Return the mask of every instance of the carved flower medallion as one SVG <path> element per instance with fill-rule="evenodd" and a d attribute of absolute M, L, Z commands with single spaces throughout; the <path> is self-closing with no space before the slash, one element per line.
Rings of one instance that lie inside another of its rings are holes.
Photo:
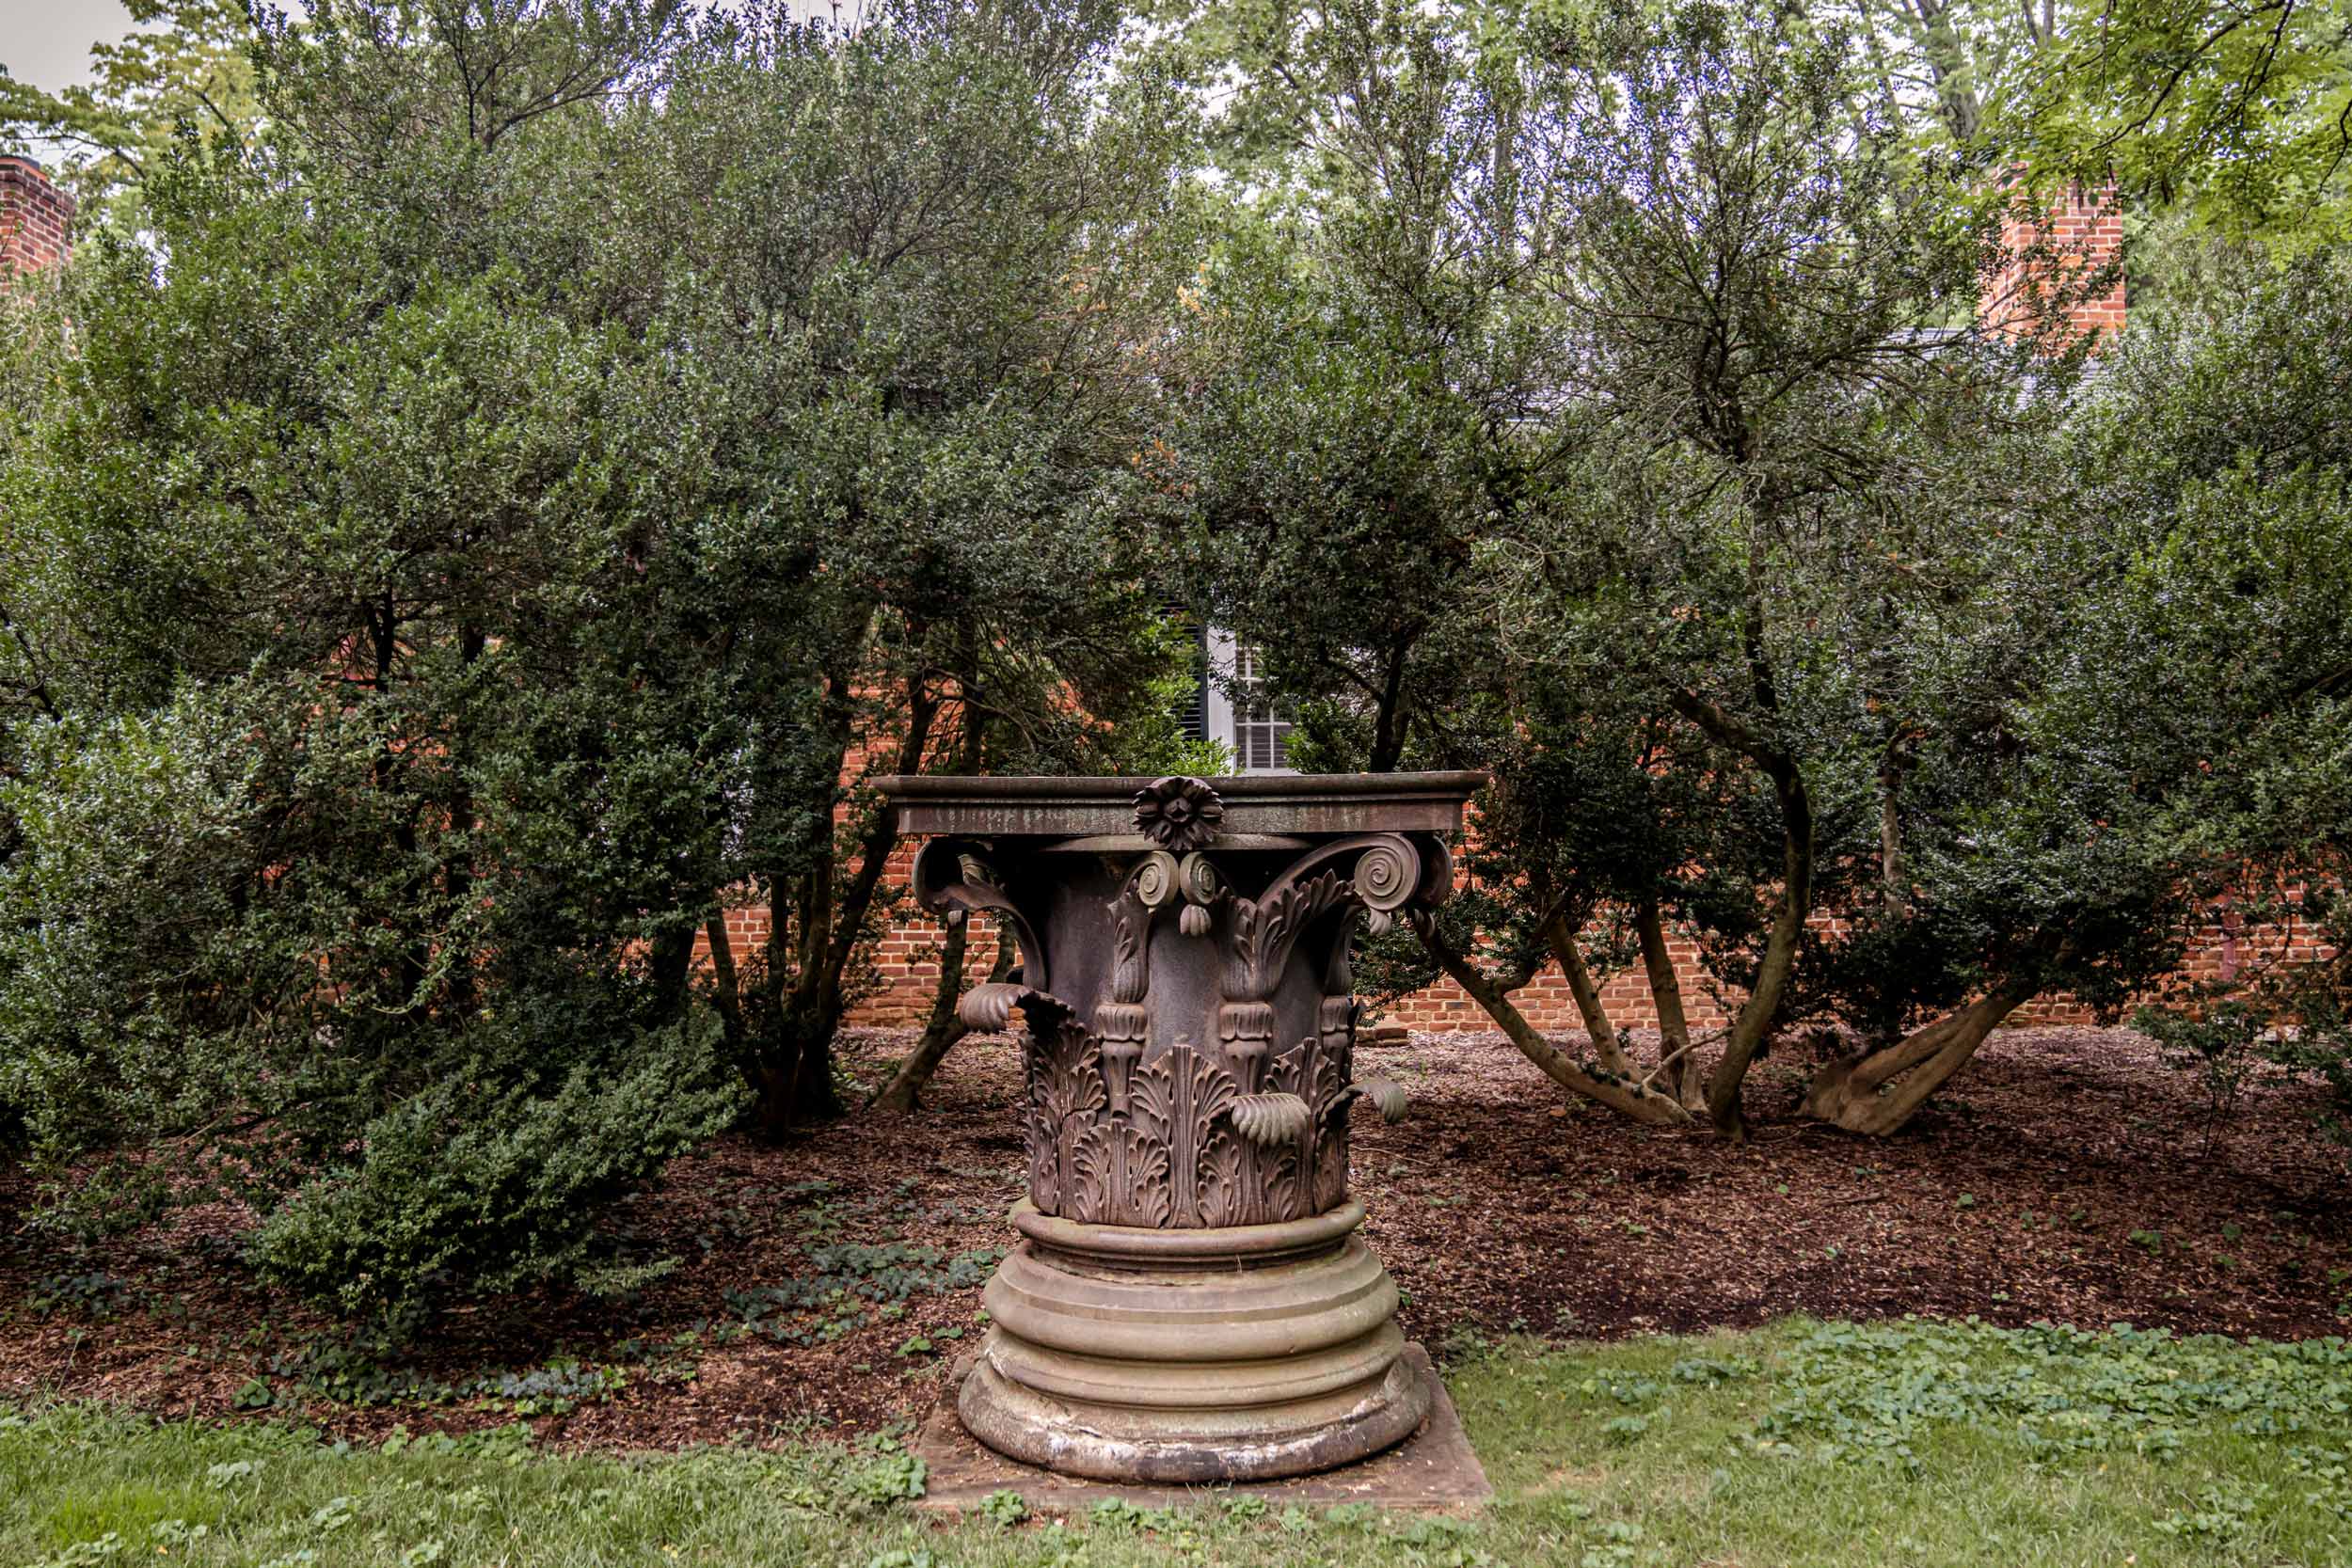
<path fill-rule="evenodd" d="M 1221 800 L 1208 784 L 1195 777 L 1171 776 L 1161 778 L 1137 792 L 1135 798 L 1135 820 L 1138 832 L 1164 848 L 1180 854 L 1204 848 L 1217 835 L 1224 811 Z"/>

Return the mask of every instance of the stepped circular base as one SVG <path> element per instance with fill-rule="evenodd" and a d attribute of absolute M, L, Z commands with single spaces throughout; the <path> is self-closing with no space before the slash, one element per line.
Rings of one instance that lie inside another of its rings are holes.
<path fill-rule="evenodd" d="M 1430 1389 L 1404 1358 L 1395 1287 L 1354 1230 L 1364 1212 L 1353 1202 L 1310 1221 L 1224 1229 L 1151 1230 L 1084 1225 L 1038 1215 L 1025 1204 L 1014 1218 L 1025 1238 L 990 1281 L 984 1296 L 993 1325 L 960 1391 L 959 1412 L 966 1429 L 984 1445 L 1013 1459 L 1089 1479 L 1190 1483 L 1266 1480 L 1318 1471 L 1366 1457 L 1410 1435 L 1428 1410 Z"/>

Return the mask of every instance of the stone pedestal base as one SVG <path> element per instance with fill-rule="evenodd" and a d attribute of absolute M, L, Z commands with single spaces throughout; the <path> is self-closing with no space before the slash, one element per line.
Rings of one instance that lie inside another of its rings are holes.
<path fill-rule="evenodd" d="M 959 1416 L 971 1434 L 1000 1454 L 1067 1474 L 1099 1479 L 1193 1484 L 1265 1480 L 1311 1473 L 1359 1460 L 1401 1441 L 1420 1425 L 1431 1403 L 1427 1374 L 1404 1357 L 1394 1285 L 1355 1231 L 1364 1212 L 1353 1201 L 1308 1221 L 1217 1229 L 1150 1229 L 1085 1225 L 1039 1215 L 1025 1203 L 1013 1214 L 1024 1240 L 989 1282 L 984 1300 L 994 1324 L 959 1394 Z"/>
<path fill-rule="evenodd" d="M 1451 1401 L 1421 1346 L 1408 1341 L 1405 1356 L 1431 1391 L 1430 1412 L 1418 1431 L 1391 1449 L 1339 1469 L 1283 1479 L 1203 1487 L 1168 1483 L 1108 1482 L 1067 1476 L 1016 1462 L 980 1445 L 961 1424 L 955 1395 L 977 1355 L 968 1353 L 943 1396 L 932 1404 L 908 1447 L 928 1467 L 927 1491 L 912 1506 L 945 1518 L 979 1513 L 995 1494 L 1013 1491 L 1034 1513 L 1080 1516 L 1107 1497 L 1141 1508 L 1184 1509 L 1216 1497 L 1253 1497 L 1276 1512 L 1293 1506 L 1318 1509 L 1340 1503 L 1368 1504 L 1383 1509 L 1463 1514 L 1491 1502 L 1493 1495 Z"/>

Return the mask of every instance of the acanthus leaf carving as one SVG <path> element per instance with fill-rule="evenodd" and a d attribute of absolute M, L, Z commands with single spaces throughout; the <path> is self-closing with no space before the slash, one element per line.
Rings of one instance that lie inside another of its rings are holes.
<path fill-rule="evenodd" d="M 1308 1101 L 1295 1094 L 1277 1092 L 1241 1096 L 1232 1111 L 1232 1125 L 1242 1139 L 1262 1149 L 1295 1141 L 1311 1131 L 1315 1117 Z"/>
<path fill-rule="evenodd" d="M 1180 1127 L 1178 1119 L 1181 1109 L 1174 1076 L 1166 1056 L 1135 1073 L 1130 1083 L 1129 1129 L 1136 1144 L 1130 1156 L 1130 1172 L 1146 1169 L 1158 1171 L 1157 1183 L 1167 1195 L 1165 1217 L 1148 1223 L 1164 1226 L 1176 1216 L 1178 1192 L 1174 1184 Z M 1138 1200 L 1133 1206 L 1140 1211 L 1143 1206 Z"/>
<path fill-rule="evenodd" d="M 1349 1160 L 1348 1145 L 1343 1127 L 1326 1131 L 1313 1144 L 1311 1180 L 1314 1213 L 1325 1212 L 1345 1200 L 1348 1192 Z"/>
<path fill-rule="evenodd" d="M 1301 880 L 1281 880 L 1257 900 L 1235 897 L 1232 902 L 1232 939 L 1226 967 L 1224 993 L 1232 1001 L 1261 999 L 1272 993 L 1298 937 L 1318 918 L 1354 899 L 1353 885 L 1335 872 L 1327 871 Z"/>
<path fill-rule="evenodd" d="M 1327 846 L 1296 862 L 1255 900 L 1232 892 L 1201 853 L 1179 863 L 1164 855 L 1132 870 L 1106 907 L 1113 961 L 1089 1033 L 1058 1000 L 1017 982 L 978 988 L 965 1000 L 966 1020 L 999 1027 L 1017 1010 L 1030 1022 L 1032 1192 L 1040 1209 L 1083 1222 L 1163 1227 L 1252 1225 L 1305 1217 L 1343 1202 L 1347 1185 L 1347 1105 L 1367 1097 L 1387 1115 L 1401 1114 L 1401 1090 L 1382 1080 L 1353 1085 L 1349 1070 L 1357 1007 L 1345 991 L 1347 927 L 1329 918 L 1355 910 L 1414 915 L 1429 865 L 1403 836 L 1382 835 Z M 1212 1045 L 1181 1040 L 1147 1061 L 1151 1014 L 1146 1005 L 1151 923 L 1159 908 L 1178 907 L 1207 921 L 1214 909 L 1223 973 Z M 1277 1056 L 1272 1050 L 1278 1013 L 1274 1001 L 1302 940 L 1314 942 L 1310 962 L 1324 988 L 1314 1032 Z M 967 879 L 980 881 L 982 867 L 964 866 Z"/>
<path fill-rule="evenodd" d="M 1106 1103 L 1097 1048 L 1082 1025 L 1065 1016 L 1050 1030 L 1033 1029 L 1025 1038 L 1024 1053 L 1031 1111 L 1028 1133 L 1032 1201 L 1041 1213 L 1071 1213 L 1081 1202 L 1076 1171 L 1076 1147 Z"/>
<path fill-rule="evenodd" d="M 1085 1127 L 1071 1142 L 1071 1178 L 1067 1216 L 1087 1223 L 1109 1223 L 1116 1199 L 1119 1144 L 1126 1131 L 1111 1121 L 1096 1121 Z"/>
<path fill-rule="evenodd" d="M 1220 1228 L 1250 1223 L 1251 1203 L 1245 1174 L 1248 1166 L 1248 1152 L 1241 1141 L 1228 1130 L 1218 1129 L 1212 1133 L 1200 1161 L 1199 1207 L 1205 1225 Z"/>
<path fill-rule="evenodd" d="M 1120 1188 L 1114 1199 L 1113 1217 L 1116 1223 L 1154 1227 L 1167 1227 L 1174 1213 L 1169 1180 L 1172 1164 L 1173 1131 L 1165 1088 L 1159 1094 L 1138 1093 L 1131 1098 L 1128 1118 L 1120 1134 L 1124 1141 L 1124 1163 Z"/>
<path fill-rule="evenodd" d="M 1301 1165 L 1295 1143 L 1254 1151 L 1258 1173 L 1258 1199 L 1251 1223 L 1269 1223 L 1304 1216 L 1305 1209 L 1301 1188 Z"/>
<path fill-rule="evenodd" d="M 1012 927 L 1019 944 L 1024 978 L 1043 983 L 1050 974 L 1047 951 L 1028 915 L 1014 903 L 992 863 L 984 844 L 942 836 L 927 842 L 916 855 L 910 880 L 918 903 L 950 919 L 983 910 Z"/>
<path fill-rule="evenodd" d="M 1273 1081 L 1286 1085 L 1307 1108 L 1306 1125 L 1293 1141 L 1293 1157 L 1309 1188 L 1307 1213 L 1321 1212 L 1344 1200 L 1347 1188 L 1348 1142 L 1345 1117 L 1340 1113 L 1349 1095 L 1348 1082 L 1354 1008 L 1351 999 L 1332 998 L 1324 1003 L 1325 1031 L 1306 1037 L 1276 1059 Z"/>
<path fill-rule="evenodd" d="M 1204 1147 L 1214 1142 L 1212 1124 L 1228 1116 L 1237 1097 L 1232 1077 L 1218 1061 L 1182 1041 L 1152 1061 L 1135 1067 L 1128 1077 L 1125 1110 L 1103 1122 L 1101 1147 L 1089 1146 L 1081 1177 L 1073 1190 L 1069 1216 L 1086 1221 L 1153 1227 L 1198 1224 L 1204 1180 L 1201 1163 Z"/>
<path fill-rule="evenodd" d="M 1144 899 L 1139 887 L 1142 872 L 1133 875 L 1107 906 L 1113 935 L 1113 963 L 1110 986 L 1111 999 L 1120 1004 L 1142 1003 L 1149 985 L 1149 934 L 1155 908 Z"/>
<path fill-rule="evenodd" d="M 958 1001 L 957 1017 L 968 1028 L 980 1033 L 1001 1033 L 1009 1026 L 1013 1010 L 1022 1010 L 1028 1019 L 1032 1029 L 1051 1029 L 1072 1011 L 1066 1004 L 1045 992 L 1018 982 L 991 981 L 975 986 Z"/>

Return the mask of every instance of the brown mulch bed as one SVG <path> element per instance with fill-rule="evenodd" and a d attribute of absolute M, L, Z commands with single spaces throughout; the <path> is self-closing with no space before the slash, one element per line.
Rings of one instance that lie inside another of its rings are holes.
<path fill-rule="evenodd" d="M 1731 1148 L 1700 1132 L 1653 1132 L 1570 1105 L 1495 1035 L 1416 1036 L 1406 1047 L 1359 1051 L 1359 1069 L 1400 1079 L 1416 1103 L 1400 1125 L 1358 1117 L 1354 1184 L 1372 1213 L 1366 1231 L 1406 1293 L 1406 1328 L 1439 1353 L 1465 1333 L 1589 1338 L 1757 1324 L 1791 1313 L 1867 1320 L 1904 1313 L 2152 1326 L 2283 1338 L 2342 1333 L 2352 1303 L 2352 1153 L 2311 1132 L 2316 1099 L 2296 1085 L 2257 1085 L 2209 1149 L 2194 1085 L 2166 1069 L 2144 1038 L 2120 1030 L 2045 1029 L 2001 1034 L 1902 1136 L 1871 1142 L 1792 1119 L 1804 1065 L 1768 1059 L 1752 1077 L 1753 1142 Z M 674 1165 L 662 1186 L 628 1206 L 622 1227 L 641 1256 L 676 1255 L 681 1265 L 628 1305 L 533 1298 L 453 1310 L 404 1355 L 372 1353 L 353 1366 L 456 1386 L 443 1398 L 362 1404 L 320 1398 L 298 1358 L 345 1342 L 318 1314 L 254 1286 L 234 1262 L 238 1213 L 199 1209 L 96 1253 L 70 1257 L 23 1225 L 27 1188 L 0 1181 L 0 1397 L 106 1398 L 170 1414 L 228 1415 L 259 1375 L 289 1413 L 355 1438 L 406 1426 L 461 1430 L 516 1419 L 516 1404 L 465 1386 L 490 1369 L 527 1373 L 567 1359 L 623 1369 L 625 1386 L 532 1421 L 549 1443 L 615 1449 L 869 1432 L 913 1416 L 978 1334 L 977 1287 L 913 1293 L 903 1310 L 805 1345 L 739 1332 L 748 1292 L 811 1275 L 815 1248 L 898 1243 L 960 1255 L 1008 1244 L 1004 1211 L 1018 1195 L 1017 1054 L 1009 1039 L 960 1044 L 919 1115 L 862 1115 L 776 1149 L 730 1137 Z M 906 1037 L 877 1033 L 849 1041 L 850 1067 L 875 1078 Z M 96 1273 L 106 1279 L 44 1314 L 28 1305 L 40 1280 Z M 761 1321 L 807 1332 L 837 1311 L 768 1311 Z"/>

